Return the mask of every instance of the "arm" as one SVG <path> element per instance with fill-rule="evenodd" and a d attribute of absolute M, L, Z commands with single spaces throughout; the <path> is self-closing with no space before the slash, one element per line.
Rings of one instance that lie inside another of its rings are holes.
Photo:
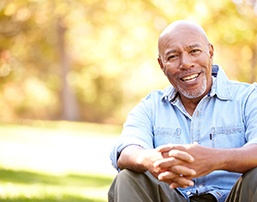
<path fill-rule="evenodd" d="M 220 169 L 221 169 L 234 172 L 238 172 L 243 173 L 253 168 L 257 167 L 257 144 L 253 144 L 241 148 L 231 149 L 225 149 L 220 151 Z"/>
<path fill-rule="evenodd" d="M 148 170 L 153 176 L 157 177 L 160 171 L 156 168 L 153 166 L 154 162 L 158 160 L 163 159 L 162 154 L 162 153 L 157 151 L 154 149 L 144 149 L 143 147 L 136 145 L 130 145 L 123 149 L 118 160 L 118 165 L 120 169 L 128 169 L 132 170 L 136 172 L 144 172 Z"/>
<path fill-rule="evenodd" d="M 160 169 L 165 167 L 169 167 L 171 169 L 162 173 L 158 176 L 160 180 L 170 182 L 170 177 L 175 173 L 182 173 L 182 168 L 187 167 L 192 169 L 196 172 L 195 176 L 186 176 L 189 178 L 195 177 L 199 177 L 207 174 L 215 170 L 225 170 L 233 172 L 238 172 L 242 173 L 247 171 L 257 166 L 257 144 L 249 145 L 241 148 L 221 149 L 217 149 L 206 147 L 196 144 L 190 145 L 168 145 L 159 147 L 157 150 L 168 154 L 168 158 L 159 160 L 154 165 Z M 173 158 L 179 159 L 179 156 L 184 152 L 188 153 L 194 157 L 194 161 L 190 163 L 180 162 L 175 162 L 170 160 L 171 156 Z M 171 187 L 184 186 L 180 183 L 175 181 L 171 183 Z"/>
<path fill-rule="evenodd" d="M 119 157 L 118 162 L 118 167 L 121 169 L 129 169 L 138 172 L 142 172 L 146 171 L 146 167 L 142 161 L 142 157 L 139 156 L 142 156 L 145 150 L 141 146 L 137 145 L 130 145 L 123 149 Z"/>
<path fill-rule="evenodd" d="M 129 169 L 138 172 L 142 172 L 149 171 L 154 177 L 158 178 L 159 175 L 163 172 L 167 170 L 169 168 L 163 167 L 159 167 L 155 166 L 155 163 L 163 159 L 167 158 L 167 154 L 165 152 L 163 153 L 160 152 L 156 149 L 144 149 L 143 147 L 135 145 L 131 145 L 123 149 L 118 160 L 118 165 L 120 169 Z M 188 163 L 192 162 L 194 160 L 192 156 L 185 152 L 181 152 L 181 153 L 179 157 L 180 161 L 184 161 L 182 162 Z M 186 186 L 192 185 L 193 182 L 189 179 L 185 178 L 181 178 L 179 175 L 175 174 L 172 176 L 170 176 L 169 180 L 172 181 L 176 178 L 180 178 Z M 195 173 L 192 169 L 187 167 L 183 167 L 183 173 L 185 176 L 188 175 L 194 175 Z"/>

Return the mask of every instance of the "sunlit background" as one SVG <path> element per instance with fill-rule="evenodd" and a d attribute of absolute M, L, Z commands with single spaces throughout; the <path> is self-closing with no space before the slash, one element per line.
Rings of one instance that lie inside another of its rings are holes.
<path fill-rule="evenodd" d="M 202 25 L 215 49 L 214 63 L 220 64 L 231 79 L 252 83 L 257 80 L 257 0 L 217 0 L 213 1 L 199 0 L 93 0 L 0 0 L 0 104 L 1 108 L 0 123 L 0 201 L 107 201 L 106 194 L 110 183 L 117 172 L 111 167 L 108 157 L 110 148 L 120 132 L 122 124 L 131 108 L 153 89 L 161 89 L 168 85 L 168 81 L 160 70 L 157 61 L 157 42 L 160 32 L 172 21 L 186 18 Z"/>

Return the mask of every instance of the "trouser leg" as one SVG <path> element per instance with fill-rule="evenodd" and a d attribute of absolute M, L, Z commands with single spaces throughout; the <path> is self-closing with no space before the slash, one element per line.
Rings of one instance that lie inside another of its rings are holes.
<path fill-rule="evenodd" d="M 113 182 L 110 188 L 108 195 L 108 202 L 129 202 L 133 201 L 140 202 L 180 202 L 186 202 L 187 200 L 175 189 L 170 189 L 167 184 L 156 179 L 148 172 L 143 173 L 139 173 L 131 171 L 125 169 L 120 172 L 116 177 Z"/>
<path fill-rule="evenodd" d="M 226 200 L 226 202 L 256 202 L 257 200 L 257 168 L 253 168 L 255 169 L 250 170 L 242 175 L 232 189 L 229 195 Z"/>

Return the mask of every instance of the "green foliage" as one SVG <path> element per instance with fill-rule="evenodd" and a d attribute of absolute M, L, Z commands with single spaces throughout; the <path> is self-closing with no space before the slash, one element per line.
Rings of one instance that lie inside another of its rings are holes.
<path fill-rule="evenodd" d="M 193 20 L 202 24 L 215 48 L 215 62 L 222 65 L 231 78 L 249 82 L 256 81 L 257 71 L 257 49 L 256 44 L 257 30 L 256 25 L 257 21 L 255 7 L 256 2 L 224 0 L 209 1 L 199 0 L 192 1 L 184 0 L 165 1 L 153 0 L 142 1 L 114 0 L 103 1 L 97 0 L 47 0 L 43 1 L 35 0 L 0 0 L 0 41 L 0 76 L 1 80 L 0 89 L 0 104 L 4 110 L 1 112 L 0 120 L 27 119 L 70 119 L 62 114 L 69 109 L 83 121 L 114 123 L 122 123 L 128 112 L 139 100 L 151 90 L 157 88 L 162 88 L 168 84 L 167 80 L 159 69 L 157 61 L 157 42 L 159 34 L 165 26 L 174 20 L 181 19 Z"/>

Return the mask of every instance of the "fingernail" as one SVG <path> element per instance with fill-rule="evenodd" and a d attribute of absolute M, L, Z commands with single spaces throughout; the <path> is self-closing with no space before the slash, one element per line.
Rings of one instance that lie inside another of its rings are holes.
<path fill-rule="evenodd" d="M 193 170 L 191 173 L 191 175 L 196 175 L 196 171 Z"/>
<path fill-rule="evenodd" d="M 191 181 L 190 183 L 189 181 L 189 186 L 193 186 L 194 184 L 195 183 Z"/>

